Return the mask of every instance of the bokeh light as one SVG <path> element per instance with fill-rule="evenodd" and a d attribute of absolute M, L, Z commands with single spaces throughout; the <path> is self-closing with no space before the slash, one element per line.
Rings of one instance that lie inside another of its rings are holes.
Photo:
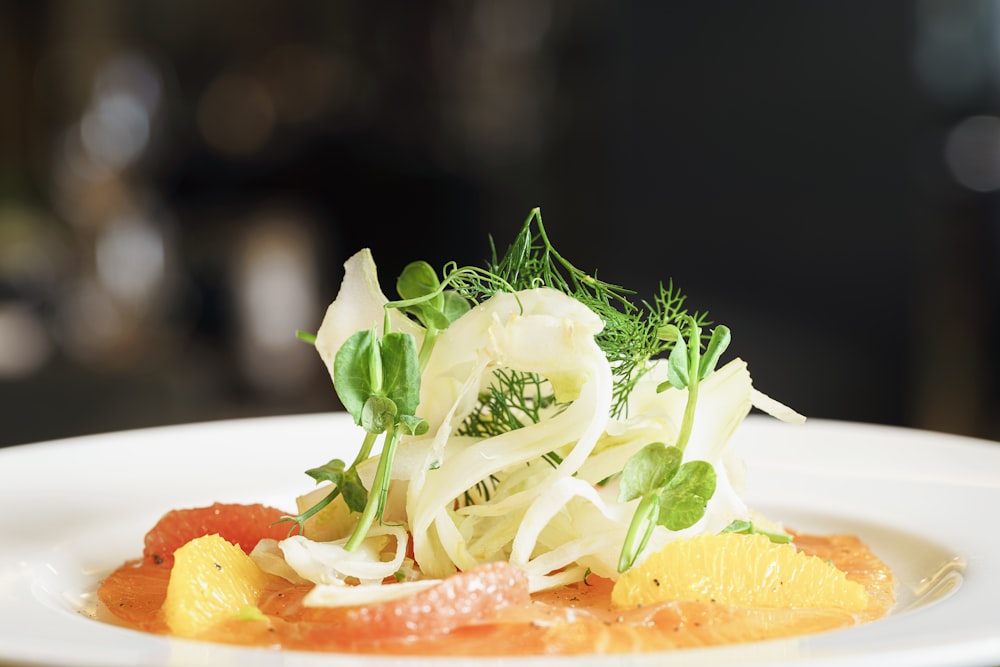
<path fill-rule="evenodd" d="M 774 5 L 731 3 L 724 10 L 692 3 L 618 3 L 553 0 L 493 0 L 395 4 L 392 11 L 366 3 L 135 3 L 103 0 L 92 3 L 0 3 L 0 379 L 0 444 L 167 422 L 333 409 L 337 402 L 324 367 L 294 331 L 318 327 L 348 254 L 371 245 L 387 290 L 407 260 L 483 264 L 491 238 L 501 249 L 533 206 L 541 206 L 553 242 L 574 262 L 650 297 L 660 280 L 675 280 L 691 304 L 734 329 L 734 350 L 749 360 L 762 388 L 811 416 L 882 422 L 1000 437 L 1000 351 L 990 345 L 1000 330 L 1000 75 L 1000 1 Z M 61 405 L 57 420 L 37 406 Z M 886 335 L 851 335 L 857 327 Z"/>
<path fill-rule="evenodd" d="M 946 163 L 954 179 L 964 187 L 977 192 L 989 192 L 1000 189 L 1000 118 L 992 116 L 976 116 L 961 120 L 948 134 L 944 150 Z"/>

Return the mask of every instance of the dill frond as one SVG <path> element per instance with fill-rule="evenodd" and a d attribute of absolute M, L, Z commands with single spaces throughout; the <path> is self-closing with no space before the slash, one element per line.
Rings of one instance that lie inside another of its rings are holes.
<path fill-rule="evenodd" d="M 489 502 L 500 481 L 496 475 L 490 475 L 490 477 L 479 482 L 473 487 L 464 492 L 461 500 L 457 501 L 458 506 L 465 507 L 482 503 Z"/>
<path fill-rule="evenodd" d="M 652 302 L 643 301 L 638 305 L 632 301 L 635 291 L 599 279 L 596 272 L 589 274 L 577 268 L 556 251 L 546 233 L 539 209 L 534 209 L 526 220 L 521 230 L 501 257 L 490 237 L 491 257 L 484 274 L 459 277 L 452 286 L 465 296 L 477 301 L 491 296 L 502 289 L 525 289 L 548 287 L 573 297 L 595 312 L 606 324 L 595 340 L 613 367 L 614 383 L 611 417 L 626 416 L 629 395 L 647 369 L 650 360 L 668 351 L 673 342 L 663 340 L 659 334 L 661 327 L 671 324 L 680 326 L 689 315 L 684 306 L 685 296 L 670 283 L 666 286 L 661 285 Z M 700 327 L 708 324 L 703 314 L 692 315 Z"/>
<path fill-rule="evenodd" d="M 492 437 L 541 421 L 542 412 L 557 405 L 549 382 L 537 374 L 506 369 L 496 369 L 493 375 L 493 380 L 488 391 L 481 395 L 476 406 L 458 429 L 458 434 L 476 437 Z"/>

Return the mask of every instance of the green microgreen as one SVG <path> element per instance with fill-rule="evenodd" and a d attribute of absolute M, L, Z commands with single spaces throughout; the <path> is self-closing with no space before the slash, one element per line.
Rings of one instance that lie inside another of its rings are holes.
<path fill-rule="evenodd" d="M 318 481 L 331 481 L 332 490 L 315 505 L 298 515 L 283 517 L 302 532 L 305 521 L 342 495 L 349 508 L 361 514 L 359 521 L 344 547 L 349 551 L 356 549 L 374 523 L 382 519 L 390 481 L 392 463 L 402 435 L 423 435 L 428 429 L 428 423 L 416 414 L 419 401 L 421 377 L 439 334 L 472 307 L 468 299 L 449 288 L 449 281 L 470 276 L 480 276 L 482 271 L 469 267 L 455 270 L 442 281 L 426 262 L 416 261 L 406 266 L 397 281 L 397 291 L 402 300 L 386 303 L 382 337 L 373 328 L 356 332 L 341 345 L 334 358 L 335 390 L 345 409 L 366 434 L 353 463 L 349 466 L 337 459 L 306 473 Z M 389 311 L 396 309 L 414 318 L 424 326 L 425 332 L 419 350 L 412 334 L 392 331 Z M 384 438 L 371 491 L 365 490 L 356 468 L 370 456 L 374 443 L 380 434 Z M 314 344 L 317 336 L 304 332 L 297 332 L 298 338 Z"/>
<path fill-rule="evenodd" d="M 318 481 L 332 481 L 332 489 L 320 502 L 295 517 L 285 517 L 301 530 L 306 520 L 341 495 L 351 510 L 361 512 L 361 517 L 345 547 L 349 551 L 357 548 L 376 519 L 381 519 L 388 490 L 389 474 L 396 447 L 402 434 L 420 434 L 427 431 L 427 422 L 415 415 L 419 400 L 421 369 L 416 342 L 412 334 L 388 331 L 381 338 L 374 328 L 355 332 L 338 350 L 334 358 L 335 390 L 343 405 L 365 432 L 363 443 L 353 463 L 349 466 L 337 459 L 306 473 Z M 358 475 L 357 466 L 368 458 L 376 438 L 384 433 L 384 442 L 372 487 L 375 493 L 368 493 Z"/>
<path fill-rule="evenodd" d="M 744 520 L 735 520 L 720 532 L 725 533 L 750 534 L 758 534 L 765 535 L 773 543 L 788 543 L 792 541 L 792 535 L 785 532 L 780 532 L 768 531 L 758 528 L 752 521 Z"/>
<path fill-rule="evenodd" d="M 640 499 L 628 529 L 619 559 L 618 571 L 623 572 L 630 568 L 645 547 L 655 527 L 660 525 L 674 531 L 690 527 L 703 517 L 708 500 L 715 494 L 716 474 L 710 463 L 698 460 L 682 462 L 683 452 L 678 446 L 655 442 L 645 446 L 628 460 L 622 470 L 619 489 L 619 503 Z"/>
<path fill-rule="evenodd" d="M 439 279 L 434 269 L 426 261 L 415 261 L 407 265 L 397 280 L 396 287 L 402 301 L 387 304 L 386 309 L 397 308 L 418 320 L 425 328 L 424 340 L 420 353 L 420 366 L 425 366 L 440 332 L 448 328 L 450 324 L 470 309 L 471 303 L 453 290 L 446 289 L 446 284 Z"/>
<path fill-rule="evenodd" d="M 621 474 L 619 502 L 641 499 L 630 523 L 619 559 L 619 571 L 628 570 L 645 547 L 656 525 L 661 525 L 672 531 L 682 530 L 693 525 L 703 517 L 708 502 L 714 493 L 717 473 L 709 462 L 696 460 L 681 463 L 693 426 L 700 383 L 713 371 L 732 338 L 726 326 L 715 327 L 703 354 L 701 328 L 694 317 L 685 316 L 679 324 L 665 324 L 658 328 L 658 337 L 671 347 L 667 362 L 667 380 L 657 386 L 658 393 L 674 388 L 687 390 L 684 414 L 675 443 L 669 447 L 660 442 L 647 445 L 626 462 Z"/>
<path fill-rule="evenodd" d="M 701 328 L 695 318 L 686 315 L 683 322 L 689 337 L 685 340 L 684 333 L 678 326 L 670 324 L 661 327 L 658 334 L 664 342 L 672 345 L 668 358 L 667 380 L 657 385 L 657 391 L 661 392 L 671 388 L 688 390 L 684 415 L 676 444 L 683 452 L 693 427 L 695 410 L 698 398 L 700 382 L 714 370 L 722 354 L 729 345 L 731 338 L 730 330 L 723 325 L 715 326 L 704 354 L 701 349 L 702 339 Z"/>

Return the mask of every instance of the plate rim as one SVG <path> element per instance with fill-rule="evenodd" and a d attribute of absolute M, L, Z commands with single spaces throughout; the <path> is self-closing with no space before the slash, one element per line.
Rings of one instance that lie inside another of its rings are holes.
<path fill-rule="evenodd" d="M 878 646 L 878 638 L 870 636 L 893 622 L 889 619 L 864 626 L 788 640 L 773 640 L 740 646 L 739 654 L 758 653 L 773 665 L 824 665 L 847 664 L 856 665 L 879 658 L 870 664 L 886 665 L 887 657 L 906 657 L 907 661 L 890 664 L 929 665 L 945 656 L 955 665 L 971 665 L 991 661 L 1000 664 L 1000 637 L 952 632 L 944 642 L 907 649 Z M 292 428 L 307 431 L 320 427 L 339 427 L 350 421 L 345 412 L 324 412 L 217 420 L 139 428 L 0 447 L 0 480 L 4 477 L 8 462 L 24 457 L 30 459 L 58 454 L 64 449 L 131 447 L 136 440 L 146 441 L 183 436 Z M 744 451 L 757 439 L 777 432 L 788 438 L 789 429 L 800 429 L 811 438 L 821 433 L 826 438 L 844 434 L 882 436 L 893 442 L 917 443 L 920 448 L 948 446 L 974 458 L 1000 459 L 999 443 L 979 438 L 898 426 L 811 418 L 803 427 L 790 426 L 759 415 L 751 415 L 738 432 L 738 444 L 750 467 L 763 465 L 753 458 L 762 454 Z M 684 664 L 759 664 L 751 657 L 735 663 L 729 646 L 630 656 L 623 662 L 620 656 L 576 658 L 573 664 L 644 664 L 648 658 L 658 664 L 683 658 Z M 16 645 L 16 640 L 0 630 L 0 665 L 6 660 L 24 661 L 36 664 L 67 664 L 64 659 L 76 656 Z M 289 652 L 265 654 L 271 657 L 258 661 L 260 654 L 251 649 L 225 647 L 218 655 L 253 653 L 256 657 L 249 664 L 272 665 L 293 663 L 307 665 L 316 654 Z M 1000 478 L 980 480 L 970 488 L 1000 500 Z M 995 550 L 988 554 L 974 553 L 963 554 L 976 565 L 990 556 L 1000 558 L 1000 541 L 974 543 Z M 0 543 L 0 594 L 11 578 L 10 563 L 3 558 L 9 548 Z M 837 636 L 872 647 L 868 653 L 847 652 L 837 649 Z M 489 664 L 529 664 L 550 665 L 560 661 L 504 658 Z M 188 641 L 142 635 L 146 640 L 158 639 L 173 651 L 183 650 Z M 366 666 L 391 662 L 382 657 L 353 657 L 348 662 Z M 399 664 L 441 664 L 442 658 L 417 660 L 405 659 Z M 108 664 L 109 654 L 96 662 L 69 662 L 73 665 L 105 664 L 109 667 L 126 662 Z M 9 516 L 0 508 L 0 529 L 8 525 Z M 4 596 L 0 595 L 0 612 L 4 611 Z M 204 649 L 204 643 L 195 642 L 196 650 Z M 989 619 L 1000 622 L 1000 614 Z M 995 576 L 989 582 L 1000 582 Z M 791 652 L 783 658 L 776 655 Z"/>

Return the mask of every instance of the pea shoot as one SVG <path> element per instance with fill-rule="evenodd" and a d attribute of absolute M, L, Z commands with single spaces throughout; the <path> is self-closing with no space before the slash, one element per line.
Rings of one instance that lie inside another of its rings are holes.
<path fill-rule="evenodd" d="M 315 505 L 298 515 L 286 517 L 301 533 L 305 522 L 341 495 L 350 510 L 361 513 L 359 521 L 344 548 L 351 552 L 359 546 L 376 520 L 381 520 L 385 507 L 394 455 L 402 434 L 421 435 L 429 429 L 427 422 L 416 415 L 420 395 L 421 375 L 438 334 L 470 308 L 468 301 L 445 288 L 426 262 L 413 262 L 405 268 L 396 286 L 404 300 L 385 304 L 384 334 L 379 336 L 375 328 L 359 331 L 348 338 L 337 352 L 334 360 L 335 390 L 345 409 L 366 434 L 351 466 L 338 459 L 305 472 L 318 482 L 331 481 L 331 491 Z M 391 331 L 390 308 L 397 308 L 409 313 L 426 326 L 426 332 L 419 350 L 414 336 L 409 333 Z M 369 457 L 379 435 L 385 436 L 370 494 L 364 486 L 356 468 Z M 315 336 L 300 333 L 299 337 L 315 343 Z"/>
<path fill-rule="evenodd" d="M 631 567 L 644 548 L 657 524 L 675 531 L 690 527 L 702 518 L 716 487 L 716 472 L 710 463 L 697 460 L 681 462 L 693 428 L 699 385 L 715 368 L 731 339 L 730 329 L 721 325 L 714 329 L 704 354 L 701 349 L 701 328 L 693 317 L 685 317 L 687 340 L 679 326 L 668 324 L 659 329 L 660 338 L 673 344 L 667 363 L 667 380 L 657 386 L 658 393 L 672 389 L 687 389 L 687 395 L 682 422 L 675 443 L 669 447 L 659 441 L 647 445 L 628 460 L 622 470 L 618 501 L 625 502 L 640 499 L 628 529 L 619 559 L 618 570 L 623 572 Z"/>

